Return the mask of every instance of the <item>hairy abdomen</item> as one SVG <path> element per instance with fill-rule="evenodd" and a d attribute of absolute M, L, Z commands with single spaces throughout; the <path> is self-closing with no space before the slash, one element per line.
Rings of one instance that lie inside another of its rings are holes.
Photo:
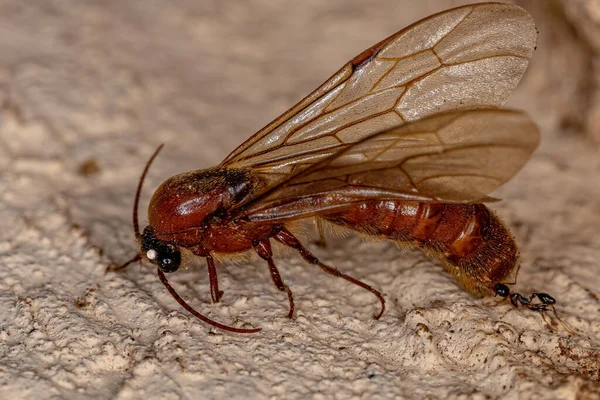
<path fill-rule="evenodd" d="M 328 215 L 324 217 L 328 221 L 362 233 L 392 240 L 423 250 L 426 254 L 441 260 L 448 271 L 470 292 L 476 295 L 481 295 L 491 291 L 495 283 L 502 282 L 509 278 L 515 266 L 518 254 L 515 242 L 509 231 L 495 215 L 482 204 L 459 204 L 425 203 L 406 201 L 375 201 L 357 205 L 338 213 Z"/>

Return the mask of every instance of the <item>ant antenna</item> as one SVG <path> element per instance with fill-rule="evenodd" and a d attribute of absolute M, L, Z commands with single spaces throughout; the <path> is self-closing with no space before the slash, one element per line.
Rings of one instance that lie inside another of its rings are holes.
<path fill-rule="evenodd" d="M 140 196 L 144 181 L 150 166 L 158 154 L 162 149 L 164 147 L 164 143 L 157 148 L 148 161 L 143 171 L 141 176 L 137 187 L 134 205 L 133 210 L 133 226 L 136 239 L 140 240 L 141 235 L 139 227 L 138 214 L 138 209 Z"/>
<path fill-rule="evenodd" d="M 247 329 L 236 328 L 221 324 L 217 322 L 212 320 L 198 312 L 184 301 L 176 292 L 170 284 L 167 279 L 164 273 L 157 267 L 158 277 L 165 286 L 174 299 L 186 310 L 194 316 L 206 323 L 217 328 L 227 331 L 235 333 L 255 333 L 261 331 L 261 328 Z"/>
<path fill-rule="evenodd" d="M 145 178 L 150 166 L 158 154 L 165 145 L 161 143 L 147 162 L 145 167 L 139 180 L 136 192 L 132 216 L 134 233 L 137 240 L 140 241 L 141 235 L 139 227 L 138 213 L 139 205 L 139 200 L 141 196 L 141 192 Z M 110 265 L 105 268 L 105 273 L 119 271 L 125 269 L 129 265 L 137 261 L 141 262 L 142 258 L 142 254 L 139 253 L 131 259 L 121 265 Z"/>

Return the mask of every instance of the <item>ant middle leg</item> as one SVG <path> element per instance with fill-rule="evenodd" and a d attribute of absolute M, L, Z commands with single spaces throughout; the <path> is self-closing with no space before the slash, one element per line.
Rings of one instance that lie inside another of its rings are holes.
<path fill-rule="evenodd" d="M 217 273 L 213 257 L 209 254 L 205 256 L 206 258 L 209 276 L 210 290 L 211 299 L 213 303 L 218 303 L 225 292 L 219 290 Z"/>
<path fill-rule="evenodd" d="M 254 243 L 254 248 L 258 255 L 262 258 L 268 262 L 270 274 L 275 285 L 279 291 L 287 293 L 289 302 L 289 311 L 287 317 L 291 319 L 293 315 L 295 308 L 292 292 L 287 285 L 285 285 L 275 264 L 272 257 L 272 251 L 269 239 L 263 239 Z"/>

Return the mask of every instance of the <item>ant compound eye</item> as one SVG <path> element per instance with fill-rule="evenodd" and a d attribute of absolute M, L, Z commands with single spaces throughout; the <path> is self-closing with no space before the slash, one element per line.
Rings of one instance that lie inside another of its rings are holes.
<path fill-rule="evenodd" d="M 157 265 L 163 272 L 169 273 L 177 271 L 179 269 L 181 262 L 181 256 L 180 252 L 171 248 L 169 248 L 160 254 L 158 254 L 156 259 Z"/>
<path fill-rule="evenodd" d="M 510 290 L 506 285 L 501 283 L 497 283 L 494 287 L 493 291 L 494 289 L 495 294 L 501 297 L 505 297 L 504 298 L 510 295 Z"/>

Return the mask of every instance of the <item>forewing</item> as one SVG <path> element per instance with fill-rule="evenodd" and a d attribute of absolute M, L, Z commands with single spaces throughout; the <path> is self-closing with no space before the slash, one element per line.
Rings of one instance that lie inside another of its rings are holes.
<path fill-rule="evenodd" d="M 284 182 L 248 205 L 243 213 L 253 220 L 272 220 L 304 217 L 338 210 L 353 204 L 373 200 L 412 200 L 430 202 L 470 203 L 486 201 L 488 194 L 507 181 L 519 171 L 538 145 L 539 137 L 537 128 L 527 115 L 521 111 L 487 109 L 452 112 L 436 115 L 377 134 L 351 145 Z"/>
<path fill-rule="evenodd" d="M 348 145 L 376 133 L 441 112 L 480 108 L 498 108 L 505 102 L 522 77 L 535 47 L 537 34 L 533 20 L 526 11 L 515 5 L 499 3 L 485 3 L 451 9 L 424 19 L 382 41 L 353 59 L 310 95 L 249 139 L 235 150 L 222 162 L 221 166 L 235 168 L 252 167 L 265 181 L 265 190 L 337 152 Z"/>

